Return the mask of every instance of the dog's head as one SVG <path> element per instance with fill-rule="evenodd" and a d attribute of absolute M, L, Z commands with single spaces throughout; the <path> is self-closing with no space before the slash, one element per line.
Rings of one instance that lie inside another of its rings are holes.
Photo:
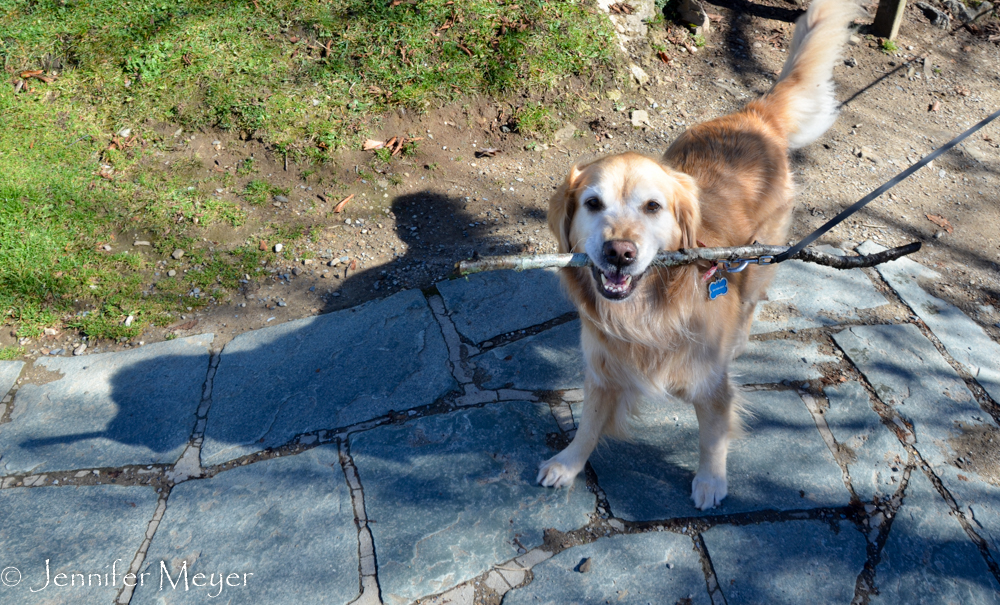
<path fill-rule="evenodd" d="M 625 300 L 633 293 L 657 253 L 696 246 L 696 230 L 700 221 L 697 186 L 692 178 L 639 154 L 627 153 L 601 159 L 581 167 L 574 166 L 564 182 L 550 200 L 548 224 L 559 242 L 561 252 L 586 252 L 593 263 L 593 287 L 607 300 Z"/>

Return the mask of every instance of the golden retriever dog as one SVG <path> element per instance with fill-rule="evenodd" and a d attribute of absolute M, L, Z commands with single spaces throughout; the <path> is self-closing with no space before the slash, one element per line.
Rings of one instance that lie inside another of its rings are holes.
<path fill-rule="evenodd" d="M 580 472 L 603 434 L 622 436 L 640 401 L 670 394 L 694 405 L 699 425 L 700 462 L 692 484 L 692 497 L 698 509 L 712 509 L 727 496 L 726 464 L 729 441 L 739 433 L 739 403 L 727 367 L 746 345 L 756 304 L 765 297 L 774 268 L 750 266 L 741 273 L 727 273 L 728 294 L 710 299 L 707 275 L 711 262 L 672 268 L 650 267 L 656 253 L 700 246 L 715 247 L 786 243 L 792 208 L 793 188 L 787 152 L 819 139 L 838 116 L 831 73 L 859 9 L 849 0 L 815 0 L 797 24 L 787 63 L 771 91 L 738 112 L 695 126 L 680 135 L 659 161 L 629 152 L 573 167 L 550 201 L 548 224 L 562 252 L 586 252 L 594 266 L 562 269 L 562 282 L 577 307 L 582 323 L 581 343 L 586 363 L 583 409 L 578 431 L 568 447 L 541 465 L 537 481 L 543 486 L 566 487 Z"/>

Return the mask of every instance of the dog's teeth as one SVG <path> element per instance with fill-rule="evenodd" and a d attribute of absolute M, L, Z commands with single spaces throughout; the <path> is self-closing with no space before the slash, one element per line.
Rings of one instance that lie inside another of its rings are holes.
<path fill-rule="evenodd" d="M 601 277 L 602 286 L 606 286 L 607 284 L 607 278 L 605 274 L 601 273 L 600 277 Z"/>
<path fill-rule="evenodd" d="M 627 275 L 625 279 L 624 284 L 626 287 L 630 285 L 632 280 L 632 276 L 631 275 Z"/>

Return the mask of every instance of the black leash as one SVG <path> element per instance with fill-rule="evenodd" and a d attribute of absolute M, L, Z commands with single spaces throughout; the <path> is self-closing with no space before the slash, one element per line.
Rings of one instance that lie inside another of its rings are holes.
<path fill-rule="evenodd" d="M 786 251 L 773 257 L 769 265 L 785 261 L 799 252 L 808 245 L 889 189 L 906 178 L 980 129 L 995 119 L 1000 116 L 1000 109 L 944 145 L 936 149 L 854 204 L 820 227 Z"/>

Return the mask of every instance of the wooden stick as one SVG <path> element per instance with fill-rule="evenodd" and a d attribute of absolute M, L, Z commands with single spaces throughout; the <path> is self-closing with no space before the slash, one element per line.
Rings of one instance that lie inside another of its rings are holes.
<path fill-rule="evenodd" d="M 592 264 L 588 255 L 584 253 L 570 254 L 548 254 L 529 256 L 501 256 L 462 261 L 456 264 L 456 273 L 461 276 L 492 270 L 509 270 L 520 271 L 532 269 L 574 267 L 584 267 Z M 775 256 L 790 249 L 784 246 L 751 245 L 742 247 L 681 249 L 675 252 L 664 252 L 657 255 L 651 266 L 669 267 L 689 264 L 700 261 L 718 261 L 735 262 L 747 259 Z M 868 267 L 887 262 L 918 251 L 922 245 L 919 241 L 907 245 L 868 255 L 852 256 L 839 256 L 818 251 L 812 248 L 806 248 L 790 258 L 840 269 Z"/>

